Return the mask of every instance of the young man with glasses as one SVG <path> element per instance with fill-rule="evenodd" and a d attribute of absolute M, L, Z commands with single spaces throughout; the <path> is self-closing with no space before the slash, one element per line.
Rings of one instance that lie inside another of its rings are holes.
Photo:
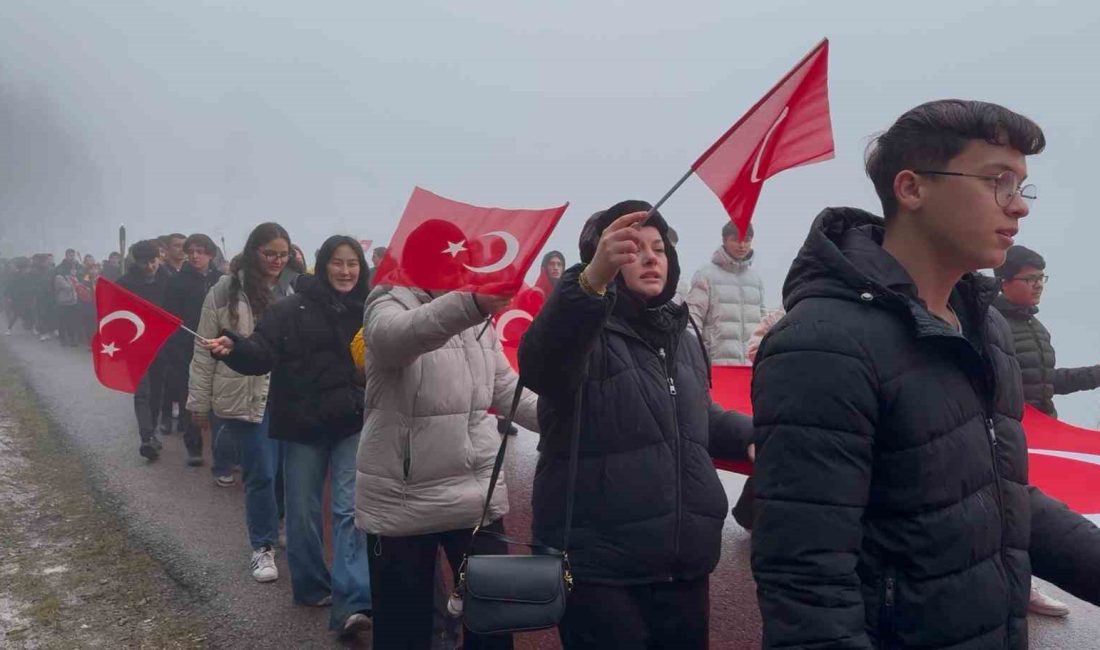
<path fill-rule="evenodd" d="M 756 430 L 755 497 L 752 560 L 767 647 L 926 647 L 1027 648 L 1027 598 L 1033 573 L 1092 603 L 1100 603 L 1100 528 L 1027 484 L 1027 447 L 1021 423 L 1024 401 L 1009 326 L 991 304 L 999 290 L 996 281 L 975 272 L 1001 265 L 1036 192 L 1020 184 L 1027 176 L 1027 158 L 1045 148 L 1043 132 L 1033 121 L 994 104 L 945 99 L 921 105 L 902 115 L 868 150 L 865 166 L 883 206 L 885 220 L 854 208 L 829 208 L 819 215 L 790 270 L 783 293 L 787 314 L 764 339 L 754 366 L 753 397 Z"/>
<path fill-rule="evenodd" d="M 1023 246 L 1013 246 L 1007 253 L 1005 263 L 993 272 L 1001 284 L 1001 293 L 992 304 L 1007 320 L 1012 331 L 1015 353 L 1021 369 L 1024 399 L 1028 404 L 1053 417 L 1058 417 L 1052 397 L 1100 387 L 1100 365 L 1078 368 L 1055 368 L 1056 361 L 1050 333 L 1036 317 L 1044 288 L 1048 278 L 1044 273 L 1047 264 L 1041 255 Z M 1067 605 L 1032 588 L 1028 611 L 1042 615 L 1060 617 L 1068 615 L 1069 609 Z"/>

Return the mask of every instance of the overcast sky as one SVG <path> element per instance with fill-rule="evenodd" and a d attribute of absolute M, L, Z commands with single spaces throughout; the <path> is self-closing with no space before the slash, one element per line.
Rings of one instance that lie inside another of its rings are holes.
<path fill-rule="evenodd" d="M 607 2 L 596 0 L 372 3 L 253 0 L 233 2 L 6 0 L 0 3 L 0 256 L 73 246 L 101 257 L 117 245 L 117 225 L 126 223 L 131 241 L 172 231 L 207 232 L 236 250 L 258 221 L 278 220 L 308 252 L 332 233 L 386 242 L 414 185 L 472 204 L 536 208 L 572 203 L 550 244 L 575 262 L 577 231 L 587 214 L 625 198 L 658 199 L 700 153 L 823 36 L 831 38 L 830 86 L 836 160 L 783 173 L 767 182 L 755 215 L 757 267 L 765 279 L 769 306 L 778 306 L 783 278 L 812 218 L 825 205 L 850 205 L 880 211 L 861 166 L 868 138 L 907 109 L 929 99 L 960 97 L 995 101 L 1034 118 L 1046 130 L 1048 149 L 1028 162 L 1041 194 L 1017 241 L 1045 254 L 1051 279 L 1041 310 L 1064 366 L 1100 363 L 1095 251 L 1100 231 L 1095 202 L 1100 144 L 1100 10 L 1090 3 L 927 1 L 901 9 L 889 2 Z M 681 234 L 681 258 L 689 274 L 709 259 L 726 216 L 716 198 L 695 178 L 661 210 Z M 1058 399 L 1063 418 L 1089 427 L 1100 423 L 1100 391 Z"/>

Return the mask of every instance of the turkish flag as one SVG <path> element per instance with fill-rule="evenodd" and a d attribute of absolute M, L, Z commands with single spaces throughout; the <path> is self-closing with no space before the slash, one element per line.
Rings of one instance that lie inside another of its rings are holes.
<path fill-rule="evenodd" d="M 416 187 L 411 197 L 373 280 L 374 286 L 389 284 L 435 291 L 461 290 L 489 294 L 496 294 L 519 289 L 528 270 L 569 205 L 542 210 L 515 210 L 480 207 L 453 201 Z"/>
<path fill-rule="evenodd" d="M 828 42 L 826 38 L 761 99 L 693 164 L 692 169 L 717 196 L 740 232 L 744 233 L 751 220 L 764 180 L 786 169 L 833 158 L 834 151 L 827 84 Z"/>
<path fill-rule="evenodd" d="M 133 393 L 163 344 L 181 326 L 181 320 L 168 312 L 101 277 L 96 284 L 97 329 L 92 342 L 93 367 L 98 380 L 106 387 L 123 392 Z"/>
<path fill-rule="evenodd" d="M 493 319 L 499 339 L 504 348 L 517 348 L 523 336 L 545 303 L 548 297 L 542 288 L 524 285 L 506 308 L 496 315 Z"/>

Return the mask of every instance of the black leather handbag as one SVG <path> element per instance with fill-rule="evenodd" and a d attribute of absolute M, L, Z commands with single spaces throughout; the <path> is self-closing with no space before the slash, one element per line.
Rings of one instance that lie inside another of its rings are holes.
<path fill-rule="evenodd" d="M 581 393 L 578 389 L 574 412 L 573 438 L 571 442 L 565 520 L 562 550 L 516 541 L 498 533 L 483 529 L 493 494 L 505 457 L 508 435 L 503 435 L 494 466 L 480 523 L 473 531 L 471 546 L 478 535 L 491 536 L 507 543 L 530 547 L 534 553 L 527 555 L 475 555 L 468 552 L 459 571 L 459 581 L 452 598 L 463 598 L 463 615 L 465 627 L 474 633 L 487 635 L 538 630 L 557 626 L 565 612 L 566 603 L 573 581 L 568 554 L 577 467 Z M 511 425 L 522 396 L 523 384 L 518 382 L 507 424 Z"/>

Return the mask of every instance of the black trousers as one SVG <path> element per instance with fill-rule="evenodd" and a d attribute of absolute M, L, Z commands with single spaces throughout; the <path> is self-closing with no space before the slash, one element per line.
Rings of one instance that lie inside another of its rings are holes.
<path fill-rule="evenodd" d="M 709 576 L 695 580 L 622 587 L 577 583 L 569 597 L 566 612 L 559 626 L 559 633 L 564 650 L 659 649 L 707 649 L 709 641 Z"/>
<path fill-rule="evenodd" d="M 443 548 L 455 579 L 470 542 L 472 529 L 462 529 L 424 535 L 404 537 L 385 537 L 368 534 L 373 612 L 373 648 L 390 650 L 430 650 L 432 644 L 434 583 L 438 548 Z M 511 635 L 483 636 L 464 631 L 464 647 L 468 650 L 490 649 L 510 650 L 513 646 Z M 474 550 L 479 553 L 504 554 L 508 552 L 506 543 L 480 536 Z M 497 520 L 484 529 L 504 533 L 503 520 Z"/>
<path fill-rule="evenodd" d="M 140 436 L 143 441 L 148 440 L 155 432 L 155 428 L 158 418 L 164 385 L 163 376 L 163 364 L 158 360 L 154 360 L 137 386 L 134 396 L 134 407 Z"/>
<path fill-rule="evenodd" d="M 79 308 L 79 304 L 61 305 L 57 307 L 59 318 L 58 322 L 59 340 L 61 345 L 74 347 L 78 346 L 82 343 L 81 336 L 81 324 Z"/>
<path fill-rule="evenodd" d="M 192 454 L 201 455 L 203 447 L 202 433 L 200 428 L 192 421 L 190 413 L 186 409 L 189 381 L 189 361 L 174 359 L 165 361 L 171 365 L 165 370 L 165 391 L 166 397 L 164 401 L 168 406 L 162 408 L 162 422 L 168 425 L 171 421 L 171 402 L 179 403 L 179 416 L 177 422 L 177 430 L 182 432 L 186 449 Z"/>

